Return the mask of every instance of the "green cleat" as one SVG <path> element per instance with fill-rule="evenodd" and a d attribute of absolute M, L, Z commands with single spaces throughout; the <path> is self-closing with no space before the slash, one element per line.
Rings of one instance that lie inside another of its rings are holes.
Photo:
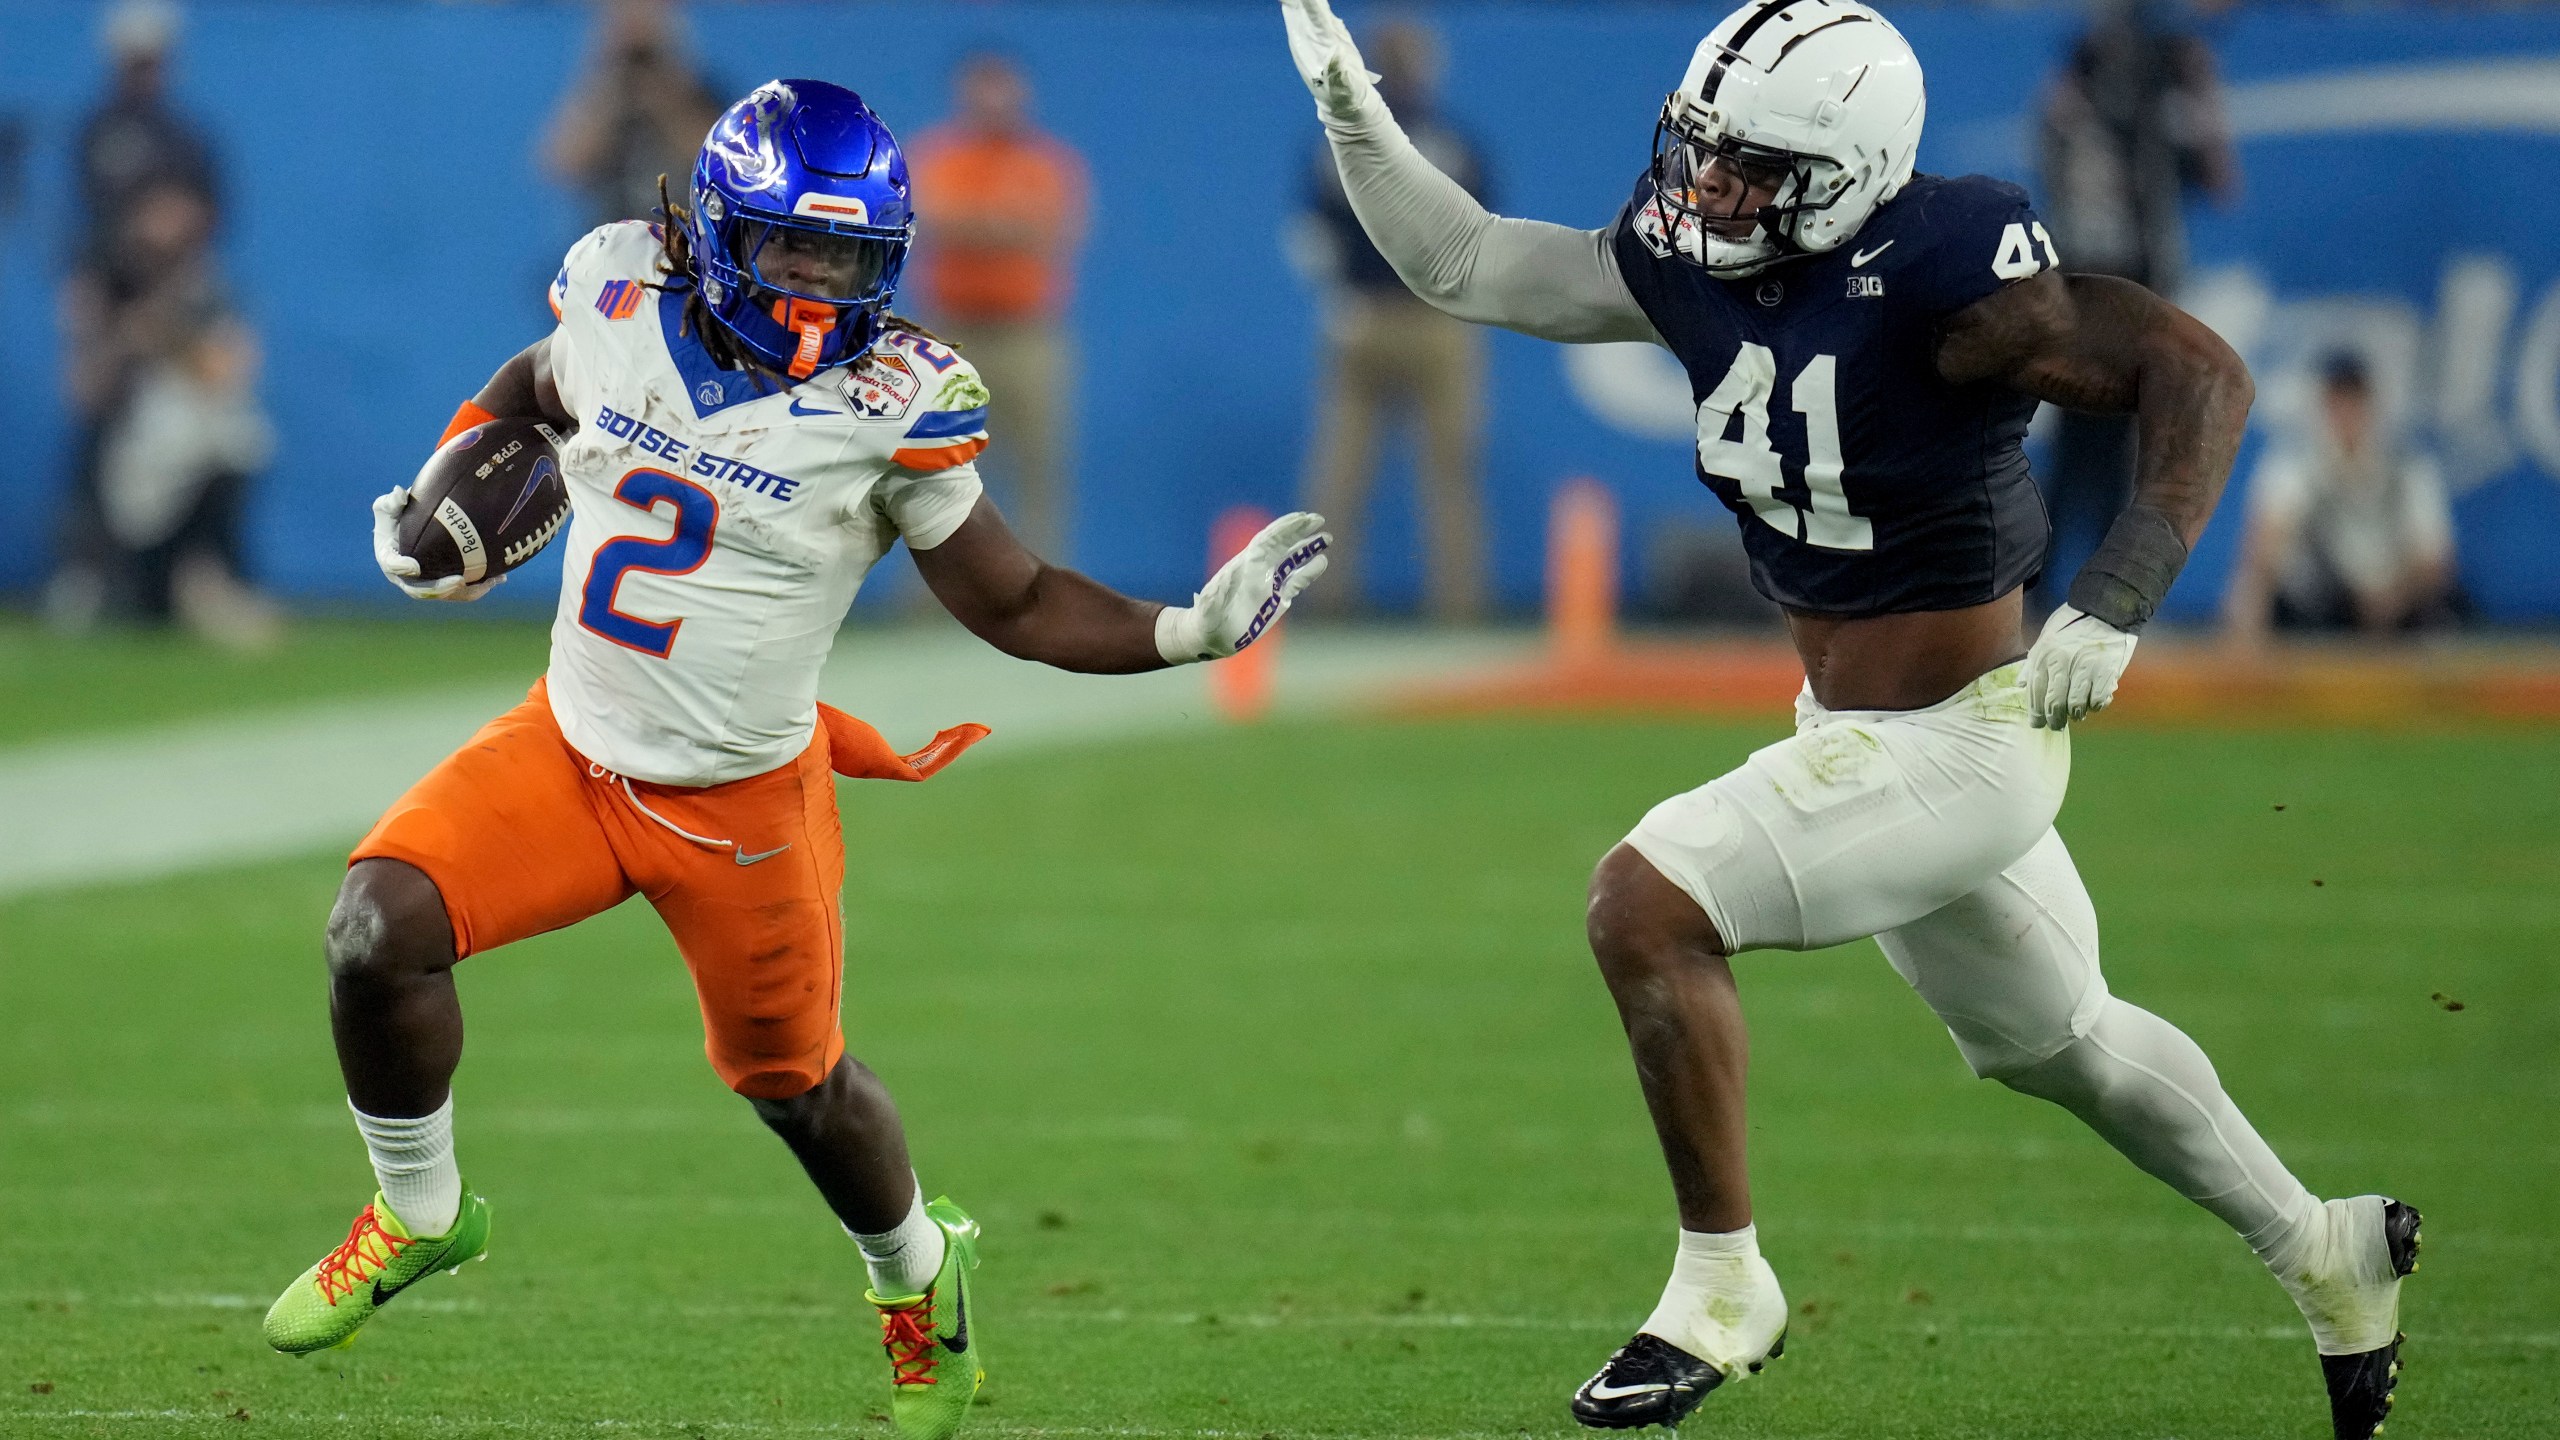
<path fill-rule="evenodd" d="M 484 1257 L 490 1229 L 489 1205 L 466 1187 L 456 1222 L 442 1237 L 413 1238 L 380 1194 L 357 1217 L 346 1240 L 288 1287 L 267 1313 L 263 1333 L 273 1349 L 296 1356 L 352 1344 L 360 1327 L 397 1294 L 434 1271 L 457 1271 L 464 1262 Z"/>
<path fill-rule="evenodd" d="M 931 1288 L 924 1295 L 888 1300 L 866 1290 L 866 1298 L 880 1310 L 883 1342 L 891 1367 L 893 1419 L 904 1440 L 948 1440 L 962 1425 L 987 1375 L 974 1322 L 970 1275 L 977 1265 L 978 1223 L 944 1196 L 927 1204 L 926 1215 L 946 1233 L 947 1251 Z"/>

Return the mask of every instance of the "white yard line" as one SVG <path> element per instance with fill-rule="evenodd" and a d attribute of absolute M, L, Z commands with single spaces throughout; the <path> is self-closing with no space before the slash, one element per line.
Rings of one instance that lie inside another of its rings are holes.
<path fill-rule="evenodd" d="M 1627 1317 L 1601 1318 L 1461 1312 L 1141 1311 L 1115 1307 L 1032 1306 L 1007 1309 L 1000 1318 L 1012 1324 L 1263 1330 L 1504 1330 L 1562 1333 L 1617 1333 L 1627 1328 Z M 2220 1342 L 2242 1341 L 2292 1345 L 2308 1341 L 2308 1331 L 2298 1325 L 2069 1325 L 1981 1322 L 1960 1318 L 1876 1323 L 1834 1313 L 1831 1318 L 1847 1334 L 1993 1339 L 2061 1337 L 2094 1339 L 2133 1338 Z M 853 1320 L 870 1314 L 868 1307 L 849 1300 L 842 1304 L 798 1303 L 687 1304 L 647 1307 L 653 1314 L 700 1320 L 750 1321 Z M 264 1312 L 271 1297 L 221 1293 L 110 1297 L 101 1302 L 80 1293 L 29 1293 L 6 1297 L 20 1304 L 103 1303 L 114 1308 Z M 2429 1348 L 2560 1350 L 2560 1332 L 2511 1330 L 2420 1331 L 2417 1342 Z M 424 1296 L 403 1305 L 404 1311 L 483 1314 L 497 1308 L 478 1299 L 442 1299 Z M 538 1313 L 545 1308 L 541 1296 L 516 1296 L 502 1303 L 505 1309 Z"/>
<path fill-rule="evenodd" d="M 88 739 L 65 739 L 0 750 L 0 895 L 260 861 L 351 842 L 411 783 L 492 716 L 521 699 L 525 683 L 511 682 L 177 724 Z M 1014 661 L 955 631 L 849 634 L 826 669 L 821 697 L 872 722 L 897 744 L 920 744 L 937 728 L 973 719 L 993 726 L 995 735 L 962 763 L 973 767 L 1046 747 L 1202 727 L 1215 723 L 1200 667 L 1128 677 L 1079 676 Z M 1519 657 L 1535 642 L 1524 636 L 1433 637 L 1395 632 L 1287 636 L 1276 692 L 1280 714 L 1324 713 L 1351 707 L 1394 683 L 1450 677 Z"/>
<path fill-rule="evenodd" d="M 657 1437 L 707 1434 L 882 1436 L 890 1432 L 880 1422 L 745 1421 L 613 1418 L 544 1420 L 501 1417 L 327 1413 L 258 1408 L 248 1418 L 272 1424 L 337 1427 L 343 1434 L 360 1424 L 366 1433 L 531 1432 L 552 1434 L 586 1429 L 602 1434 L 634 1432 Z M 1278 1433 L 1310 1440 L 1517 1440 L 1522 1431 L 1402 1431 L 1386 1432 L 1243 1429 L 1156 1429 L 1135 1427 L 1031 1426 L 994 1422 L 973 1415 L 968 1424 L 969 1434 L 1091 1440 L 1260 1440 Z M 160 1425 L 181 1421 L 214 1422 L 237 1419 L 233 1411 L 218 1409 L 56 1409 L 23 1404 L 12 1413 L 37 1419 L 56 1418 L 101 1424 Z"/>

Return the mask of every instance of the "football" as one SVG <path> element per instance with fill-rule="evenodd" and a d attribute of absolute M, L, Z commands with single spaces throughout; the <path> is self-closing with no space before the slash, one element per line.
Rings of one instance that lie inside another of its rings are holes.
<path fill-rule="evenodd" d="M 426 461 L 412 485 L 412 502 L 399 518 L 397 538 L 400 551 L 419 562 L 421 580 L 458 575 L 473 583 L 506 573 L 531 559 L 554 537 L 569 514 L 569 503 L 557 456 L 558 434 L 538 420 L 503 417 L 455 434 Z"/>

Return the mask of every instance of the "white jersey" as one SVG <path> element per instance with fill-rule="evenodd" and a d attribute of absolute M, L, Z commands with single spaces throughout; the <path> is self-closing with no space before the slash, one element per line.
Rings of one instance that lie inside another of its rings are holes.
<path fill-rule="evenodd" d="M 593 762 L 646 782 L 703 787 L 763 773 L 793 760 L 811 739 L 820 667 L 866 573 L 902 536 L 914 550 L 937 546 L 965 521 L 982 490 L 972 460 L 984 448 L 987 393 L 970 365 L 947 346 L 895 331 L 862 360 L 782 390 L 748 372 L 723 370 L 683 322 L 685 294 L 660 292 L 661 244 L 654 227 L 636 220 L 599 227 L 571 249 L 550 296 L 559 321 L 549 354 L 561 401 L 579 427 L 559 454 L 573 509 L 548 674 L 549 702 L 567 740 Z"/>

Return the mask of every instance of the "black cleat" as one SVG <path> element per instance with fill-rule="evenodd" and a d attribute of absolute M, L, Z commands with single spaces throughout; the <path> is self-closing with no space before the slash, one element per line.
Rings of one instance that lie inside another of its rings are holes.
<path fill-rule="evenodd" d="M 1575 1419 L 1586 1427 L 1612 1429 L 1639 1428 L 1652 1425 L 1675 1427 L 1728 1377 L 1712 1365 L 1649 1333 L 1639 1333 L 1613 1354 L 1600 1370 L 1575 1393 L 1570 1406 Z M 1752 1362 L 1746 1369 L 1754 1374 L 1783 1353 L 1784 1335 L 1782 1331 L 1763 1360 Z"/>
<path fill-rule="evenodd" d="M 2406 1335 L 2395 1332 L 2392 1342 L 2378 1349 L 2350 1355 L 2321 1355 L 2320 1362 L 2329 1396 L 2335 1440 L 2371 1440 L 2382 1433 L 2402 1367 L 2399 1354 Z M 2396 1200 L 2386 1200 L 2384 1216 L 2385 1237 L 2395 1277 L 2406 1277 L 2418 1269 L 2421 1217 L 2417 1209 Z"/>

